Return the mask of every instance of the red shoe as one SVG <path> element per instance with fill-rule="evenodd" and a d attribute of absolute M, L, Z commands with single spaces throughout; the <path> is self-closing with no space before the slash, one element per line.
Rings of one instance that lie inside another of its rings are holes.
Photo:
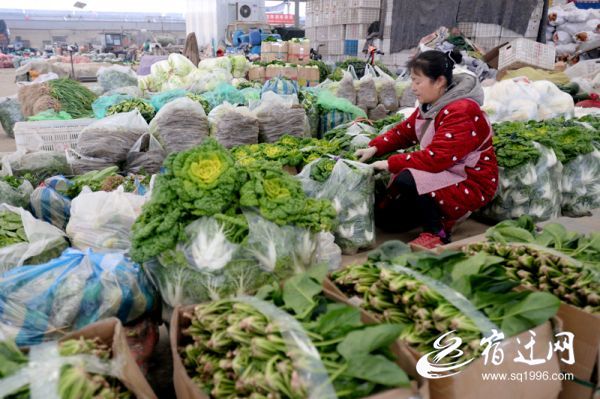
<path fill-rule="evenodd" d="M 432 233 L 424 232 L 419 235 L 416 239 L 409 242 L 409 245 L 419 246 L 428 249 L 432 249 L 439 246 L 444 245 L 441 237 Z"/>

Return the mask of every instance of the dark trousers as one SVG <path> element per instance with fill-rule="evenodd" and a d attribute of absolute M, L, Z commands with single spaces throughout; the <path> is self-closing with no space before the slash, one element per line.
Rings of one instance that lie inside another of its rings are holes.
<path fill-rule="evenodd" d="M 441 212 L 436 202 L 429 194 L 419 195 L 417 190 L 415 181 L 410 171 L 406 170 L 398 174 L 382 198 L 377 198 L 375 213 L 375 220 L 378 227 L 387 232 L 402 232 L 411 230 L 417 227 L 422 227 L 424 231 L 437 234 L 443 229 Z"/>

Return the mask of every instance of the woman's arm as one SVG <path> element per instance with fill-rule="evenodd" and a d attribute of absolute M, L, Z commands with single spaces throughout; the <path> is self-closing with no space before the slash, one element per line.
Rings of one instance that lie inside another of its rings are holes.
<path fill-rule="evenodd" d="M 488 129 L 482 129 L 483 117 L 479 109 L 475 109 L 475 104 L 468 104 L 457 102 L 447 107 L 439 117 L 440 123 L 430 144 L 427 148 L 408 154 L 400 154 L 391 156 L 388 161 L 389 169 L 392 173 L 398 173 L 404 169 L 411 168 L 436 173 L 449 169 L 454 164 L 479 147 L 489 134 Z"/>
<path fill-rule="evenodd" d="M 419 111 L 417 109 L 408 119 L 381 135 L 373 139 L 369 144 L 370 147 L 376 147 L 377 149 L 376 157 L 396 150 L 409 147 L 418 144 L 415 128 L 416 119 Z"/>

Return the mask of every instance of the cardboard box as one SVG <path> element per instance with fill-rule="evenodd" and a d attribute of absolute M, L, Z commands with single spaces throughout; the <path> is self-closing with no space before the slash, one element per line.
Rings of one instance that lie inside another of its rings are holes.
<path fill-rule="evenodd" d="M 287 79 L 297 81 L 298 79 L 298 67 L 294 66 L 285 66 L 284 68 L 283 66 L 282 76 Z"/>
<path fill-rule="evenodd" d="M 177 307 L 173 313 L 173 317 L 171 321 L 170 336 L 174 372 L 173 379 L 176 395 L 178 399 L 209 399 L 208 395 L 201 391 L 188 375 L 178 351 L 178 347 L 183 337 L 181 330 L 189 326 L 189 321 L 182 317 L 183 313 L 192 311 L 195 305 L 191 305 L 183 307 Z M 419 395 L 420 399 L 429 399 L 428 382 L 421 377 L 417 375 L 417 379 L 411 388 L 400 388 L 387 391 L 371 396 L 365 399 L 408 399 L 415 398 L 415 395 Z M 409 369 L 414 370 L 415 363 L 411 356 L 402 346 L 394 345 L 391 349 L 398 358 L 398 363 L 409 375 Z M 367 313 L 363 316 L 368 320 L 372 320 Z M 333 300 L 338 300 L 334 297 L 329 298 Z M 369 321 L 362 320 L 367 323 Z"/>
<path fill-rule="evenodd" d="M 489 51 L 483 56 L 482 60 L 488 64 L 491 68 L 498 69 L 498 67 L 500 48 L 501 48 L 508 44 L 510 42 L 504 42 Z"/>
<path fill-rule="evenodd" d="M 320 82 L 320 73 L 318 68 L 304 67 L 300 66 L 298 69 L 298 83 L 299 87 L 313 87 L 317 86 Z"/>
<path fill-rule="evenodd" d="M 566 372 L 573 373 L 578 380 L 600 382 L 600 316 L 591 314 L 584 311 L 569 304 L 561 303 L 557 316 L 562 320 L 562 330 L 574 333 L 574 346 L 575 362 L 572 366 L 560 361 L 562 371 Z"/>
<path fill-rule="evenodd" d="M 429 388 L 431 399 L 503 399 L 507 398 L 516 399 L 544 399 L 557 398 L 561 390 L 561 383 L 557 381 L 536 381 L 518 382 L 496 381 L 483 381 L 482 373 L 520 373 L 539 372 L 551 375 L 560 372 L 559 362 L 556 356 L 546 363 L 535 366 L 511 362 L 517 352 L 529 341 L 530 333 L 526 331 L 514 337 L 506 339 L 501 343 L 501 347 L 504 351 L 505 357 L 504 361 L 498 367 L 492 364 L 484 365 L 484 358 L 480 357 L 474 361 L 460 373 L 446 378 L 429 380 Z M 357 298 L 348 298 L 331 280 L 326 280 L 324 286 L 327 292 L 341 302 L 358 307 Z M 553 331 L 550 321 L 531 330 L 536 333 L 536 342 L 543 343 L 551 342 L 553 338 Z M 534 358 L 546 358 L 548 348 L 546 344 L 534 345 Z M 423 355 L 409 348 L 416 362 Z M 521 340 L 521 344 L 517 344 L 517 337 Z"/>
<path fill-rule="evenodd" d="M 310 41 L 306 40 L 299 43 L 293 42 L 288 42 L 288 62 L 300 65 L 306 65 L 310 60 Z"/>
<path fill-rule="evenodd" d="M 122 365 L 121 373 L 119 380 L 139 399 L 153 399 L 157 398 L 136 362 L 129 348 L 123 329 L 123 327 L 119 319 L 113 317 L 95 323 L 75 332 L 68 334 L 59 341 L 82 338 L 91 339 L 97 336 L 104 344 L 112 346 L 113 356 L 118 356 Z"/>
<path fill-rule="evenodd" d="M 265 80 L 265 67 L 259 66 L 252 66 L 249 71 L 248 74 L 248 80 L 251 81 L 255 81 L 263 83 Z"/>
<path fill-rule="evenodd" d="M 284 67 L 280 65 L 270 65 L 266 67 L 265 72 L 265 81 L 267 81 L 273 78 L 280 77 L 284 76 Z"/>
<path fill-rule="evenodd" d="M 266 62 L 276 61 L 288 62 L 288 42 L 262 42 L 261 47 L 261 61 Z"/>

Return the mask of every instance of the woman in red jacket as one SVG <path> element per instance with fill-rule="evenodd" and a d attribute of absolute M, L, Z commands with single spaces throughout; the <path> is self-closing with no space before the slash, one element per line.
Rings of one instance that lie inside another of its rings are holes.
<path fill-rule="evenodd" d="M 492 143 L 492 129 L 487 117 L 480 108 L 483 103 L 483 91 L 476 76 L 466 73 L 453 74 L 454 62 L 461 63 L 462 57 L 458 51 L 448 54 L 437 51 L 429 51 L 420 54 L 409 63 L 412 81 L 412 90 L 418 99 L 420 106 L 406 121 L 371 141 L 368 148 L 357 151 L 356 155 L 364 162 L 371 158 L 419 144 L 420 150 L 410 153 L 391 155 L 387 161 L 377 161 L 372 164 L 376 170 L 389 170 L 393 176 L 385 196 L 377 200 L 376 223 L 385 230 L 407 230 L 421 225 L 425 231 L 412 243 L 430 248 L 449 242 L 451 229 L 458 220 L 466 217 L 492 200 L 496 192 L 498 177 L 498 167 Z"/>

